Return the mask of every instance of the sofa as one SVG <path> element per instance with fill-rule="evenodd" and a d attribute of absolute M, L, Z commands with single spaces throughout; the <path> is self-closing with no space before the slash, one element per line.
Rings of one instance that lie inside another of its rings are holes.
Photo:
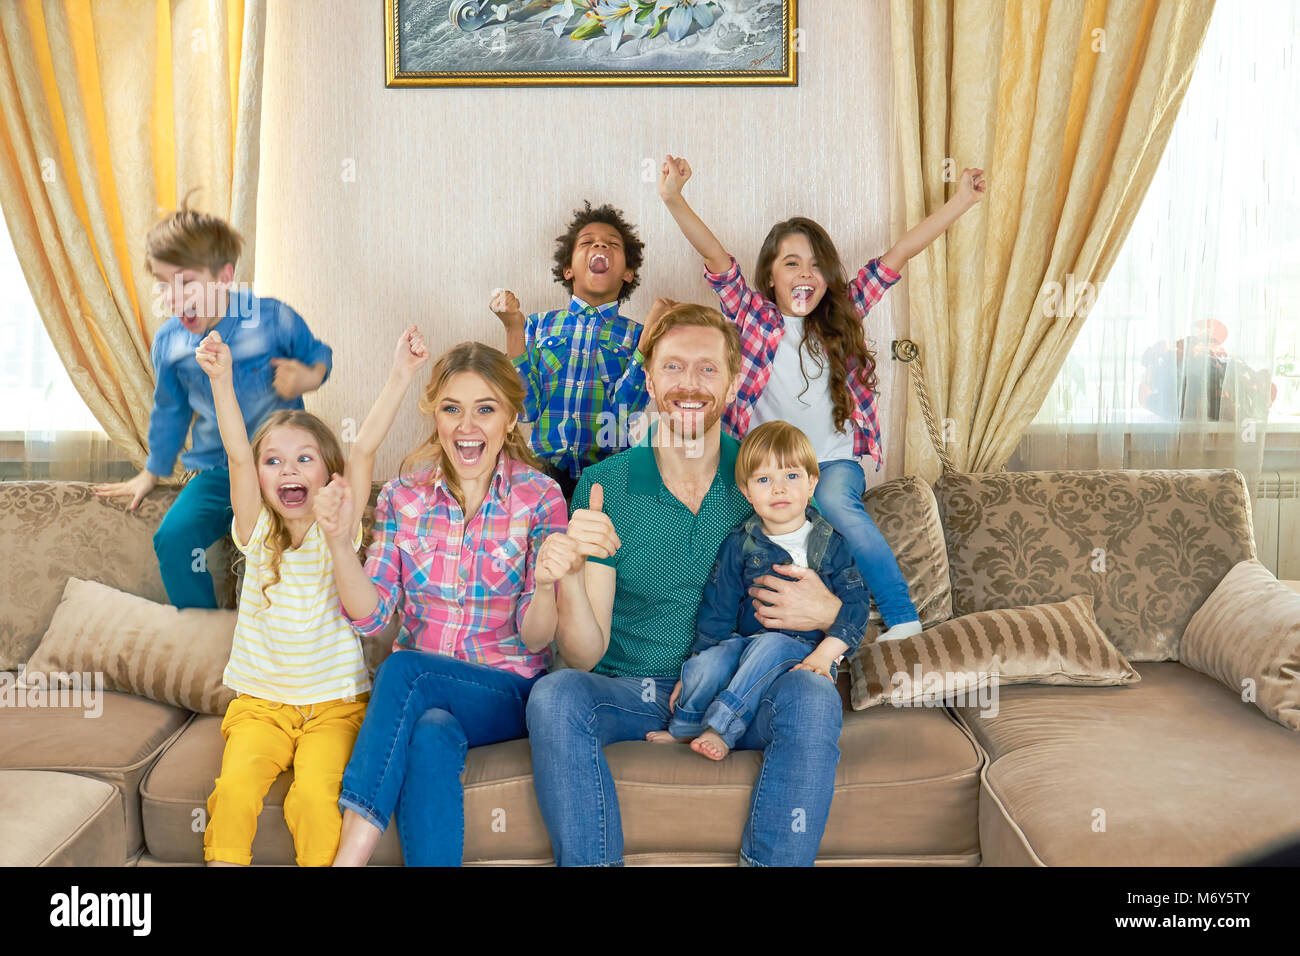
<path fill-rule="evenodd" d="M 1099 624 L 1141 679 L 1114 687 L 1021 685 L 1000 687 L 996 714 L 961 705 L 854 708 L 849 667 L 839 675 L 845 710 L 834 798 L 818 864 L 996 865 L 1212 865 L 1236 862 L 1300 831 L 1300 734 L 1271 719 L 1229 687 L 1179 661 L 1180 641 L 1189 621 L 1232 568 L 1255 557 L 1248 489 L 1236 471 L 1109 472 L 946 475 L 933 487 L 910 477 L 871 488 L 866 504 L 897 555 L 926 628 L 988 609 L 1035 605 L 1088 593 Z M 107 691 L 94 720 L 74 707 L 0 705 L 0 865 L 200 865 L 204 809 L 222 756 L 219 713 L 198 713 L 132 693 Z M 152 601 L 165 602 L 150 540 L 176 489 L 158 488 L 134 513 L 78 483 L 0 483 L 0 670 L 10 682 L 39 644 L 72 577 Z M 760 754 L 738 751 L 717 764 L 680 747 L 626 741 L 605 748 L 621 801 L 628 864 L 735 864 Z M 521 740 L 470 749 L 465 772 L 466 864 L 549 864 L 550 844 L 533 792 L 528 742 Z M 291 772 L 283 774 L 266 797 L 252 852 L 256 864 L 292 864 L 294 848 L 281 811 Z M 206 556 L 227 595 L 232 574 L 228 541 Z M 372 860 L 377 865 L 402 863 L 395 827 L 387 829 Z M 365 649 L 372 668 L 386 654 L 391 630 Z"/>

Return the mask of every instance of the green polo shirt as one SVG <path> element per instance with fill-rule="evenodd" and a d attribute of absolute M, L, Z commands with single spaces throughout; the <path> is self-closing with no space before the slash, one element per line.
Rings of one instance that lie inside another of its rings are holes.
<path fill-rule="evenodd" d="M 731 530 L 754 512 L 733 479 L 739 443 L 723 433 L 718 471 L 695 515 L 664 486 L 652 448 L 644 442 L 584 469 L 572 499 L 572 509 L 587 508 L 593 483 L 601 484 L 604 494 L 603 511 L 610 516 L 622 545 L 611 559 L 588 559 L 615 567 L 617 576 L 609 648 L 593 671 L 616 676 L 678 677 L 695 635 L 695 621 L 704 588 L 721 545 Z"/>

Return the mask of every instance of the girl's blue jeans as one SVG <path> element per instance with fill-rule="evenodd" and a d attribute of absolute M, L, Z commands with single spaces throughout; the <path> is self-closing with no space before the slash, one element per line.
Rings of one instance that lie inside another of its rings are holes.
<path fill-rule="evenodd" d="M 540 675 L 529 680 L 508 671 L 429 652 L 404 650 L 393 653 L 378 669 L 367 712 L 341 783 L 340 808 L 358 813 L 382 831 L 395 815 L 405 863 L 410 866 L 458 866 L 462 863 L 464 840 L 464 803 L 461 779 L 467 748 L 525 737 L 525 707 L 529 693 Z"/>
<path fill-rule="evenodd" d="M 801 662 L 815 649 L 814 645 L 779 632 L 765 632 L 748 637 L 735 635 L 689 658 L 683 665 L 681 679 L 683 685 L 667 729 L 675 737 L 697 737 L 707 727 L 715 730 L 729 748 L 733 748 L 752 722 L 763 696 L 775 680 Z"/>
<path fill-rule="evenodd" d="M 819 462 L 820 476 L 814 496 L 814 504 L 836 531 L 846 539 L 869 591 L 874 599 L 887 628 L 918 620 L 918 614 L 895 556 L 864 507 L 865 475 L 859 463 L 853 459 Z"/>

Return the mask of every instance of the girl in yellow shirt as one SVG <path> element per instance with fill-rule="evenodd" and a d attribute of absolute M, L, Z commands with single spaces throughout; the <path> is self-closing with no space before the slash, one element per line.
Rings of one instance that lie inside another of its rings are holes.
<path fill-rule="evenodd" d="M 234 543 L 245 556 L 245 571 L 231 656 L 222 681 L 240 694 L 229 706 L 220 729 L 226 742 L 220 775 L 209 798 L 204 843 L 208 865 L 248 865 L 251 861 L 251 847 L 265 794 L 280 773 L 292 766 L 295 778 L 283 803 L 299 866 L 327 866 L 333 861 L 339 842 L 341 815 L 338 804 L 342 775 L 364 716 L 370 684 L 359 639 L 341 612 L 331 553 L 312 512 L 314 495 L 341 472 L 356 501 L 368 501 L 375 454 L 394 419 L 413 375 L 429 358 L 419 330 L 411 326 L 399 340 L 389 381 L 363 424 L 346 465 L 338 440 L 320 419 L 303 410 L 280 410 L 265 418 L 249 441 L 233 385 L 231 350 L 214 330 L 196 348 L 196 360 L 210 379 L 221 437 L 229 460 Z M 354 547 L 361 545 L 360 508 L 351 528 Z"/>

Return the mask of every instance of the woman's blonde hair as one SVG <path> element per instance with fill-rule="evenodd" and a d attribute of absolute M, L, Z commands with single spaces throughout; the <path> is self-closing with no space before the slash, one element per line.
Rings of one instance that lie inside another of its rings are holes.
<path fill-rule="evenodd" d="M 801 466 L 810 477 L 819 478 L 819 465 L 811 442 L 799 428 L 785 421 L 773 420 L 762 424 L 749 431 L 742 442 L 736 461 L 735 478 L 738 485 L 745 486 L 749 478 L 770 458 L 776 461 L 779 467 Z"/>
<path fill-rule="evenodd" d="M 317 442 L 328 475 L 343 474 L 346 462 L 341 446 L 331 429 L 319 418 L 304 410 L 282 409 L 272 413 L 258 427 L 251 440 L 255 468 L 259 466 L 262 445 L 272 430 L 278 427 L 295 427 L 309 432 Z M 292 543 L 292 537 L 282 515 L 268 504 L 269 524 L 266 540 L 270 558 L 270 579 L 264 582 L 261 589 L 263 599 L 269 604 L 267 589 L 280 580 L 280 564 L 283 553 Z M 364 509 L 366 502 L 357 502 L 355 506 Z"/>
<path fill-rule="evenodd" d="M 463 372 L 471 372 L 483 379 L 506 405 L 516 424 L 507 434 L 504 445 L 505 453 L 513 460 L 523 463 L 540 471 L 542 467 L 517 425 L 518 417 L 523 413 L 526 393 L 513 364 L 500 350 L 479 342 L 466 342 L 454 347 L 440 357 L 432 367 L 429 381 L 423 392 L 419 406 L 424 415 L 435 415 L 439 397 L 451 377 Z M 428 438 L 404 458 L 399 468 L 399 477 L 409 476 L 417 465 L 425 466 L 433 474 L 440 470 L 451 493 L 464 511 L 465 505 L 464 495 L 453 467 L 448 467 L 436 426 Z"/>

